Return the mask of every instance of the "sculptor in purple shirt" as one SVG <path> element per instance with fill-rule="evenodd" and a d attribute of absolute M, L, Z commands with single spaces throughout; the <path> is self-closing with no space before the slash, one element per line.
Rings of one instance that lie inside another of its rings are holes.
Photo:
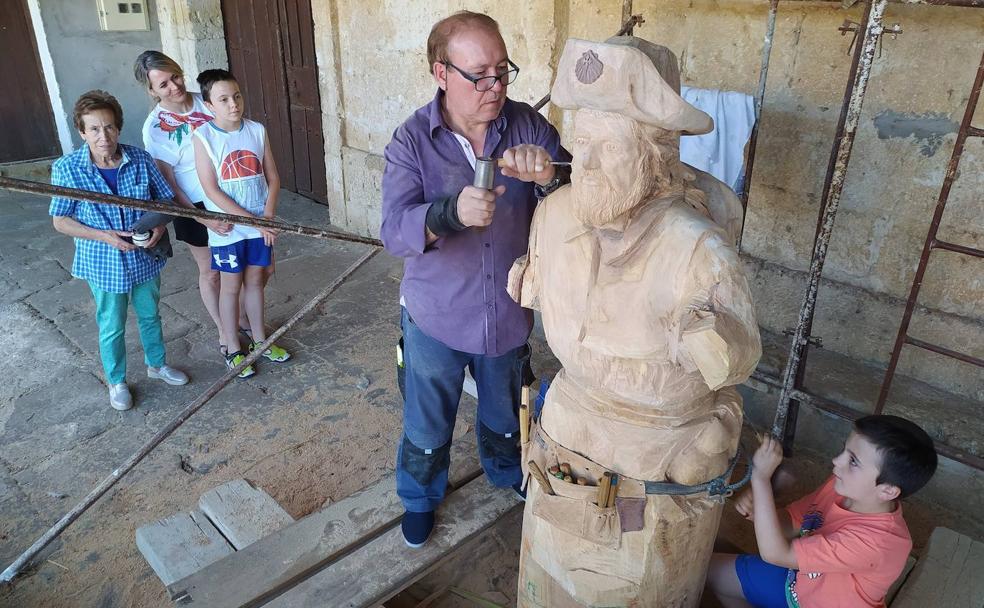
<path fill-rule="evenodd" d="M 503 176 L 497 170 L 494 185 L 505 185 L 505 193 L 498 197 L 491 225 L 481 230 L 468 228 L 437 239 L 425 246 L 425 219 L 432 203 L 455 196 L 472 183 L 475 172 L 458 140 L 445 123 L 440 109 L 443 92 L 439 90 L 432 101 L 415 112 L 396 132 L 385 150 L 386 164 L 382 184 L 382 218 L 381 237 L 387 251 L 406 260 L 400 297 L 418 328 L 453 349 L 478 355 L 499 356 L 527 342 L 532 326 L 532 312 L 517 305 L 506 292 L 506 278 L 513 262 L 527 251 L 530 225 L 537 200 L 533 183 Z M 561 145 L 556 128 L 527 104 L 507 99 L 499 116 L 488 127 L 483 155 L 500 158 L 506 150 L 523 143 L 543 146 L 554 160 L 569 161 L 571 156 Z"/>

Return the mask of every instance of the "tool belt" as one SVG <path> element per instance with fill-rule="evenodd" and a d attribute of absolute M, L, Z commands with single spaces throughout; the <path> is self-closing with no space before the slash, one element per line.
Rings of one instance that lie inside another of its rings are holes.
<path fill-rule="evenodd" d="M 531 424 L 529 441 L 523 447 L 523 465 L 524 479 L 528 479 L 531 460 L 544 473 L 553 495 L 539 487 L 532 502 L 532 513 L 559 529 L 598 545 L 614 550 L 619 549 L 622 534 L 640 531 L 644 528 L 647 497 L 651 495 L 692 495 L 696 498 L 715 497 L 722 499 L 747 482 L 751 471 L 750 465 L 744 478 L 735 484 L 727 483 L 741 454 L 740 449 L 726 471 L 720 476 L 706 483 L 691 485 L 639 480 L 620 475 L 615 490 L 615 499 L 606 505 L 599 502 L 599 486 L 605 474 L 615 472 L 557 443 L 534 420 Z M 551 467 L 558 467 L 561 463 L 569 465 L 571 482 L 549 474 Z M 576 479 L 583 479 L 587 485 L 578 485 Z"/>

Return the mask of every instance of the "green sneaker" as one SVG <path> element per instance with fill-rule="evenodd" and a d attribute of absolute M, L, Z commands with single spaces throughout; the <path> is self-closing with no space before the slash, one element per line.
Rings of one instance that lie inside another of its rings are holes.
<path fill-rule="evenodd" d="M 225 355 L 226 361 L 226 365 L 231 369 L 236 368 L 247 356 L 241 351 L 236 351 L 236 352 Z M 239 372 L 238 377 L 243 378 L 249 377 L 255 374 L 255 370 L 252 365 L 247 366 Z"/>
<path fill-rule="evenodd" d="M 289 352 L 273 343 L 262 355 L 268 359 L 275 362 L 283 362 L 289 360 L 291 356 Z M 250 353 L 261 344 L 254 342 L 250 344 Z"/>

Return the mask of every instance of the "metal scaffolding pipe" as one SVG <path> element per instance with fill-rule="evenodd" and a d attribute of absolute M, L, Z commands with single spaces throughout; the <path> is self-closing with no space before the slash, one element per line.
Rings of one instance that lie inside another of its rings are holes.
<path fill-rule="evenodd" d="M 330 284 L 302 307 L 278 329 L 248 355 L 237 367 L 229 370 L 197 398 L 190 403 L 170 422 L 156 433 L 140 450 L 131 456 L 93 489 L 85 498 L 68 512 L 0 574 L 0 583 L 10 583 L 25 566 L 42 550 L 63 532 L 136 465 L 236 377 L 241 370 L 252 363 L 301 318 L 325 300 L 357 270 L 379 252 L 380 248 L 373 248 L 358 259 Z"/>
<path fill-rule="evenodd" d="M 785 439 L 787 432 L 787 422 L 793 390 L 797 387 L 797 376 L 801 376 L 800 361 L 808 342 L 809 332 L 814 316 L 819 283 L 828 249 L 834 222 L 839 205 L 870 74 L 878 39 L 883 30 L 882 22 L 887 0 L 869 0 L 862 26 L 864 32 L 857 51 L 858 68 L 855 80 L 848 85 L 851 92 L 846 109 L 843 136 L 835 142 L 836 150 L 831 175 L 830 188 L 821 204 L 822 212 L 820 226 L 815 242 L 808 279 L 807 289 L 793 336 L 789 357 L 783 375 L 783 381 L 772 429 L 774 437 Z"/>
<path fill-rule="evenodd" d="M 740 251 L 745 221 L 752 173 L 756 151 L 763 105 L 774 37 L 776 20 L 779 0 L 770 0 L 770 7 L 767 19 L 766 31 L 763 44 L 758 85 L 754 102 L 754 110 L 755 120 L 751 134 L 748 141 L 747 155 L 745 163 L 745 172 L 743 178 L 741 200 L 743 212 L 741 229 L 739 233 L 738 247 Z"/>
<path fill-rule="evenodd" d="M 284 232 L 314 237 L 351 242 L 381 247 L 383 243 L 376 239 L 258 217 L 247 217 L 223 213 L 219 213 L 181 206 L 168 201 L 141 200 L 85 190 L 5 177 L 0 177 L 0 189 L 45 196 L 54 196 L 157 212 L 179 217 L 198 219 L 211 219 L 235 224 L 276 229 Z"/>
<path fill-rule="evenodd" d="M 904 343 L 916 344 L 908 335 L 911 320 L 929 261 L 930 255 L 934 246 L 974 256 L 979 255 L 976 250 L 940 241 L 936 239 L 952 186 L 957 179 L 959 166 L 966 141 L 976 131 L 972 123 L 984 84 L 984 54 L 983 52 L 957 135 L 928 232 L 915 274 L 899 328 L 875 408 L 875 413 L 882 413 L 888 396 Z"/>

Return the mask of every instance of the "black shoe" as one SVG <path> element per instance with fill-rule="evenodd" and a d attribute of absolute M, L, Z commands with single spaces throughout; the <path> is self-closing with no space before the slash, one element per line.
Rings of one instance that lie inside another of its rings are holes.
<path fill-rule="evenodd" d="M 430 536 L 433 530 L 435 521 L 435 515 L 433 511 L 425 512 L 415 512 L 405 511 L 401 523 L 401 527 L 405 542 L 410 548 L 418 548 L 424 545 Z"/>
<path fill-rule="evenodd" d="M 526 489 L 522 487 L 522 482 L 519 482 L 511 486 L 512 489 L 518 497 L 518 498 L 524 502 L 526 501 Z"/>

